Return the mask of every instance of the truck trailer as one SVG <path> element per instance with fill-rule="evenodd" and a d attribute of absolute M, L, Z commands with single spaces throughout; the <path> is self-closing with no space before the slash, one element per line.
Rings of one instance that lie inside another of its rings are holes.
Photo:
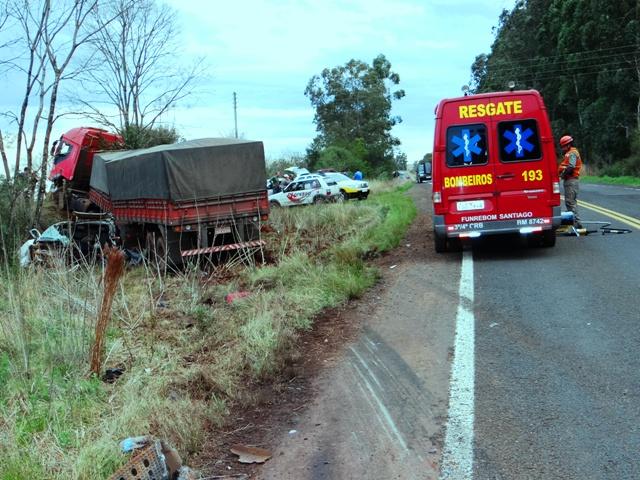
<path fill-rule="evenodd" d="M 104 130 L 92 128 L 81 128 L 65 133 L 54 147 L 54 166 L 49 177 L 55 186 L 55 197 L 59 205 L 71 211 L 109 213 L 113 218 L 123 246 L 143 250 L 163 267 L 179 267 L 187 258 L 240 249 L 258 249 L 265 243 L 260 238 L 260 223 L 268 219 L 269 207 L 265 181 L 266 177 L 263 142 L 221 138 L 211 138 L 195 140 L 137 150 L 116 150 L 122 146 L 121 138 Z"/>

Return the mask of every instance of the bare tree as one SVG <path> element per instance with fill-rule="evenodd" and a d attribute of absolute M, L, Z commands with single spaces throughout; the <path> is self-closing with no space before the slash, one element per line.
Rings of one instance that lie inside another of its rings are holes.
<path fill-rule="evenodd" d="M 42 160 L 40 170 L 40 179 L 34 217 L 36 223 L 39 219 L 46 188 L 46 178 L 48 167 L 49 144 L 54 123 L 56 119 L 56 109 L 60 84 L 64 77 L 63 76 L 79 47 L 87 42 L 100 31 L 102 27 L 94 28 L 85 28 L 89 14 L 93 11 L 98 11 L 99 0 L 73 0 L 65 11 L 61 11 L 55 18 L 49 18 L 43 32 L 43 36 L 47 55 L 53 78 L 49 87 L 50 89 L 44 136 L 42 146 Z M 50 9 L 50 0 L 44 0 L 45 8 Z"/>
<path fill-rule="evenodd" d="M 22 144 L 26 139 L 25 125 L 27 118 L 27 110 L 34 90 L 40 85 L 40 96 L 46 95 L 43 83 L 46 75 L 47 61 L 43 35 L 50 13 L 50 6 L 45 2 L 40 10 L 29 10 L 27 0 L 23 0 L 9 5 L 10 13 L 17 23 L 23 34 L 24 47 L 27 53 L 26 65 L 16 61 L 12 62 L 16 70 L 24 74 L 25 90 L 19 113 L 14 119 L 17 125 L 15 167 L 14 172 L 18 174 L 21 164 Z M 27 170 L 32 171 L 33 161 L 31 148 L 27 153 Z M 33 119 L 34 123 L 32 135 L 35 136 L 38 125 L 41 108 L 38 113 Z"/>
<path fill-rule="evenodd" d="M 0 129 L 0 157 L 2 158 L 5 177 L 9 180 L 11 179 L 11 173 L 9 163 L 4 144 L 4 139 L 2 131 Z M 6 1 L 0 2 L 0 34 L 6 33 L 8 29 L 7 28 L 9 21 L 8 5 Z M 0 52 L 4 52 L 9 46 L 15 42 L 15 39 L 9 39 L 0 44 Z M 6 66 L 10 61 L 0 54 L 0 67 Z M 8 38 L 5 35 L 4 38 Z"/>
<path fill-rule="evenodd" d="M 103 10 L 101 6 L 107 0 L 59 0 L 55 2 L 48 0 L 6 0 L 2 4 L 5 8 L 6 18 L 0 12 L 0 26 L 10 22 L 15 41 L 10 50 L 19 52 L 14 58 L 4 59 L 4 64 L 24 79 L 24 93 L 17 111 L 3 114 L 12 120 L 16 127 L 15 137 L 16 141 L 14 173 L 20 173 L 23 162 L 23 152 L 26 156 L 26 169 L 32 174 L 34 162 L 34 150 L 38 139 L 42 139 L 42 152 L 37 199 L 32 222 L 37 223 L 45 193 L 48 164 L 49 145 L 54 124 L 58 117 L 57 108 L 60 87 L 63 82 L 76 77 L 83 69 L 81 65 L 71 65 L 79 48 L 87 43 L 114 18 L 103 18 L 99 25 L 87 20 Z M 0 149 L 6 176 L 10 178 L 9 163 L 0 132 Z"/>
<path fill-rule="evenodd" d="M 96 67 L 87 71 L 87 80 L 96 87 L 96 97 L 90 102 L 81 102 L 88 115 L 101 124 L 123 133 L 132 127 L 137 130 L 153 128 L 163 114 L 180 100 L 191 94 L 195 81 L 203 71 L 202 61 L 198 60 L 187 68 L 176 60 L 180 49 L 177 43 L 178 35 L 175 11 L 165 4 L 158 5 L 154 0 L 114 0 L 108 17 L 115 16 L 116 20 L 108 25 L 104 24 L 103 16 L 96 16 L 95 20 L 100 31 L 91 41 L 96 50 Z"/>

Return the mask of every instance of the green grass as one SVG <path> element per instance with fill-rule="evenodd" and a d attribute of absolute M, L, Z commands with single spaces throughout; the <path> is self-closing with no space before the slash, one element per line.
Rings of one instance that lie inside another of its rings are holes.
<path fill-rule="evenodd" d="M 617 177 L 603 176 L 581 176 L 580 181 L 586 183 L 598 184 L 619 185 L 635 187 L 640 187 L 640 177 L 624 176 Z"/>
<path fill-rule="evenodd" d="M 197 269 L 161 279 L 144 267 L 128 270 L 115 300 L 111 324 L 107 333 L 105 367 L 122 366 L 127 370 L 114 385 L 86 375 L 97 309 L 101 298 L 101 271 L 84 265 L 69 270 L 63 264 L 50 269 L 20 271 L 5 269 L 0 278 L 0 480 L 33 479 L 105 479 L 127 459 L 118 452 L 118 441 L 130 435 L 153 434 L 169 440 L 187 461 L 200 449 L 207 426 L 222 424 L 231 405 L 253 403 L 252 383 L 271 378 L 295 352 L 295 341 L 300 332 L 311 327 L 315 316 L 323 310 L 359 296 L 376 281 L 378 272 L 364 260 L 397 245 L 417 212 L 411 199 L 403 192 L 412 185 L 378 184 L 368 201 L 278 210 L 271 215 L 272 233 L 267 234 L 268 254 L 275 262 L 265 266 L 217 267 L 207 279 Z M 239 290 L 247 290 L 252 294 L 229 305 L 223 300 L 226 294 Z"/>

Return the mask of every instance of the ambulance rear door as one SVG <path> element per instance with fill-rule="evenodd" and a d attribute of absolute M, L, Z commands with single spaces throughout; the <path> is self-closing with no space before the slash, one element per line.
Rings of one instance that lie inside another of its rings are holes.
<path fill-rule="evenodd" d="M 494 159 L 496 201 L 501 220 L 517 220 L 519 225 L 525 226 L 530 225 L 551 226 L 553 186 L 553 168 L 555 164 L 555 158 L 548 158 L 549 152 L 553 150 L 551 134 L 543 107 L 535 95 L 527 95 L 522 98 L 522 113 L 505 118 L 496 117 L 492 118 L 492 129 L 497 138 Z"/>
<path fill-rule="evenodd" d="M 449 125 L 446 130 L 446 147 L 442 179 L 442 199 L 446 209 L 445 220 L 448 236 L 455 236 L 470 231 L 483 229 L 483 221 L 492 219 L 496 213 L 494 175 L 494 166 L 489 154 L 490 125 L 486 118 L 463 122 L 458 121 Z"/>

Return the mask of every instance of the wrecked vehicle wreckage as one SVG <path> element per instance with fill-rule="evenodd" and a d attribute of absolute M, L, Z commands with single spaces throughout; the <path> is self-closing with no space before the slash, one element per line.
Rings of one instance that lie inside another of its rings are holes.
<path fill-rule="evenodd" d="M 50 226 L 41 233 L 35 228 L 30 231 L 31 239 L 24 242 L 19 251 L 20 265 L 24 267 L 33 264 L 48 265 L 57 257 L 69 263 L 81 261 L 92 263 L 101 259 L 105 247 L 116 247 L 120 244 L 115 223 L 112 217 L 108 214 L 90 213 L 80 213 L 76 212 L 73 219 L 56 223 Z M 132 256 L 130 251 L 127 256 Z"/>

